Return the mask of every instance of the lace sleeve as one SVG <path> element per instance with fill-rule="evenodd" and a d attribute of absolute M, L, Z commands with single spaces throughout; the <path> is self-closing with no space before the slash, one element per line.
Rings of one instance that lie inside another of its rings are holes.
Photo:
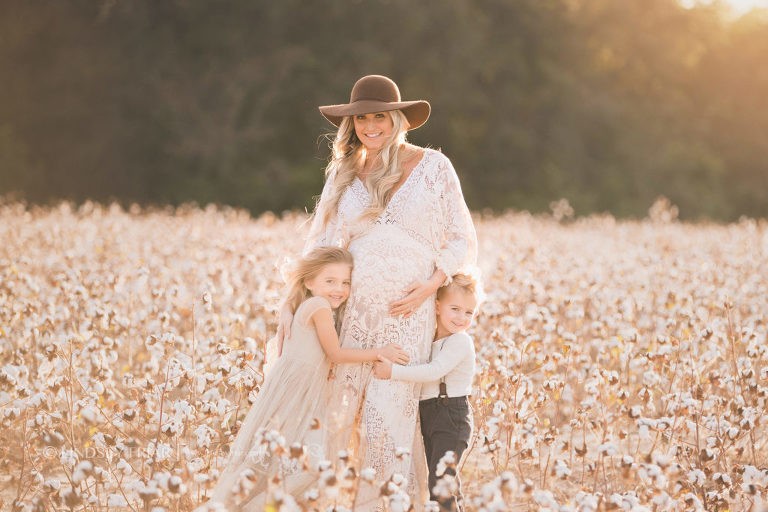
<path fill-rule="evenodd" d="M 465 202 L 458 177 L 450 161 L 446 157 L 444 167 L 439 174 L 441 192 L 440 197 L 442 216 L 443 245 L 440 250 L 435 263 L 436 268 L 442 270 L 447 276 L 445 284 L 450 283 L 453 275 L 463 267 L 476 264 L 477 256 L 477 241 L 475 229 L 469 210 Z"/>
<path fill-rule="evenodd" d="M 296 313 L 297 320 L 306 327 L 309 327 L 308 322 L 315 313 L 321 309 L 325 309 L 332 310 L 332 309 L 329 303 L 325 298 L 317 296 L 318 297 L 312 297 L 303 302 L 302 303 Z"/>
<path fill-rule="evenodd" d="M 333 234 L 336 230 L 337 215 L 333 214 L 326 225 L 323 225 L 327 204 L 333 189 L 335 177 L 335 170 L 328 177 L 312 217 L 312 221 L 309 232 L 306 239 L 302 255 L 305 255 L 313 249 L 320 246 L 333 244 Z"/>

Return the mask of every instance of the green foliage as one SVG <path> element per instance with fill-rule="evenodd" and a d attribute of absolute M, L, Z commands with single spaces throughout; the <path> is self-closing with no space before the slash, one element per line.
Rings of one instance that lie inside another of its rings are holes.
<path fill-rule="evenodd" d="M 768 187 L 768 110 L 765 97 L 768 81 L 763 60 L 768 51 L 768 15 L 756 11 L 730 23 L 711 7 L 684 9 L 674 0 L 361 0 L 283 1 L 223 0 L 31 2 L 12 0 L 0 5 L 0 195 L 15 190 L 36 203 L 62 198 L 148 203 L 219 202 L 260 211 L 312 207 L 312 197 L 320 192 L 328 149 L 323 135 L 333 128 L 318 114 L 317 105 L 347 101 L 352 83 L 363 74 L 380 73 L 395 78 L 406 98 L 426 98 L 434 105 L 431 121 L 409 135 L 414 143 L 442 148 L 455 164 L 471 208 L 547 210 L 550 201 L 566 196 L 579 214 L 606 210 L 620 216 L 643 216 L 658 195 L 665 195 L 680 207 L 681 217 L 731 220 L 743 215 L 768 216 L 768 204 L 761 195 Z"/>

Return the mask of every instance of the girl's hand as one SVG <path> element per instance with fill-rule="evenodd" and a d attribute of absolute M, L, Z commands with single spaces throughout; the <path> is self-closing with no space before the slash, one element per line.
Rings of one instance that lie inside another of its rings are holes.
<path fill-rule="evenodd" d="M 445 273 L 440 270 L 436 270 L 428 280 L 421 280 L 411 283 L 404 291 L 407 295 L 402 299 L 390 304 L 390 314 L 393 316 L 403 315 L 405 319 L 409 317 L 423 304 L 423 302 L 432 296 L 445 281 L 446 277 Z"/>
<path fill-rule="evenodd" d="M 291 327 L 294 314 L 290 307 L 286 303 L 281 310 L 280 319 L 277 331 L 277 344 L 278 358 L 282 353 L 284 340 L 290 337 L 291 333 Z"/>
<path fill-rule="evenodd" d="M 390 344 L 381 349 L 377 357 L 383 357 L 387 359 L 391 362 L 404 365 L 407 364 L 410 359 L 410 357 L 408 353 L 404 351 L 400 345 Z"/>
<path fill-rule="evenodd" d="M 378 361 L 374 363 L 374 378 L 386 380 L 391 378 L 392 362 L 386 358 L 378 355 Z"/>

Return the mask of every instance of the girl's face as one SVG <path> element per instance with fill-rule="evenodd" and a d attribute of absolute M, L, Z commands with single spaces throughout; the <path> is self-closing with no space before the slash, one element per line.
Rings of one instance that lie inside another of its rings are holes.
<path fill-rule="evenodd" d="M 384 145 L 385 141 L 389 139 L 393 131 L 394 124 L 390 112 L 378 112 L 376 113 L 361 114 L 353 116 L 355 132 L 358 138 L 367 150 L 372 151 L 379 151 Z"/>
<path fill-rule="evenodd" d="M 338 308 L 348 297 L 350 293 L 351 279 L 351 267 L 345 263 L 332 263 L 323 267 L 319 273 L 311 279 L 305 281 L 305 286 L 313 296 L 320 296 L 326 298 L 333 309 Z"/>
<path fill-rule="evenodd" d="M 451 289 L 442 294 L 441 299 L 436 301 L 437 329 L 437 340 L 456 333 L 466 330 L 470 325 L 475 313 L 477 305 L 477 301 L 472 293 L 464 292 L 460 290 Z"/>

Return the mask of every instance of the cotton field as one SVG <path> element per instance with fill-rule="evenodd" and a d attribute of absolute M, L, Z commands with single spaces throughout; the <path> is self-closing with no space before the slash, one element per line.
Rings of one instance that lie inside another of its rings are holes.
<path fill-rule="evenodd" d="M 768 486 L 768 222 L 746 219 L 731 225 L 681 223 L 670 205 L 656 204 L 647 219 L 623 222 L 606 215 L 572 220 L 566 204 L 558 202 L 550 215 L 475 216 L 487 299 L 471 332 L 479 358 L 473 400 L 476 434 L 461 468 L 467 510 L 763 510 Z M 0 203 L 0 420 L 4 437 L 0 449 L 0 498 L 3 510 L 75 510 L 188 511 L 205 501 L 226 456 L 226 449 L 263 380 L 267 342 L 276 331 L 276 310 L 282 287 L 280 265 L 301 250 L 306 217 L 297 214 L 252 216 L 235 209 L 186 207 L 148 210 L 91 204 L 42 208 Z M 361 480 L 374 481 L 374 474 L 343 453 L 317 469 L 318 485 L 299 506 L 280 492 L 280 478 L 274 479 L 274 510 L 346 510 Z M 422 507 L 404 492 L 403 479 L 396 475 L 381 484 L 381 502 L 387 511 Z M 265 440 L 276 453 L 301 460 L 301 447 L 283 445 L 277 436 Z"/>

